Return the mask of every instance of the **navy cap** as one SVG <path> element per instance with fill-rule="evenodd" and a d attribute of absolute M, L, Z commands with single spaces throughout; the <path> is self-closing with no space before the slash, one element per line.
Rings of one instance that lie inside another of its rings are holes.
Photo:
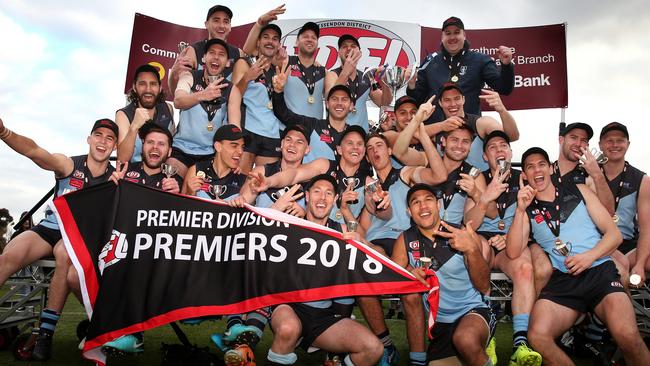
<path fill-rule="evenodd" d="M 540 147 L 531 147 L 522 154 L 521 163 L 523 168 L 525 166 L 525 162 L 528 157 L 535 154 L 539 154 L 543 156 L 546 161 L 550 164 L 550 159 L 548 154 L 545 150 Z"/>
<path fill-rule="evenodd" d="M 409 189 L 406 196 L 406 203 L 408 207 L 409 203 L 409 202 L 412 195 L 418 191 L 424 190 L 429 192 L 436 196 L 435 190 L 434 190 L 432 186 L 424 183 L 418 183 L 409 188 Z"/>
<path fill-rule="evenodd" d="M 220 11 L 225 13 L 228 15 L 229 19 L 232 19 L 233 15 L 233 13 L 229 7 L 222 5 L 215 5 L 208 10 L 206 18 L 206 21 L 215 13 Z"/>
<path fill-rule="evenodd" d="M 509 137 L 503 130 L 497 130 L 499 129 L 495 130 L 494 130 L 487 135 L 486 136 L 483 140 L 483 151 L 485 151 L 487 147 L 489 140 L 493 138 L 500 137 L 504 139 L 509 145 L 511 141 Z"/>
<path fill-rule="evenodd" d="M 347 40 L 352 40 L 360 49 L 360 45 L 357 38 L 349 34 L 345 34 L 341 36 L 340 36 L 338 40 L 338 48 L 340 49 L 343 42 Z"/>
<path fill-rule="evenodd" d="M 215 45 L 219 45 L 225 49 L 227 57 L 230 58 L 229 52 L 229 48 L 227 44 L 224 40 L 216 38 L 213 38 L 206 41 L 204 50 L 205 50 L 206 55 L 211 46 Z"/>
<path fill-rule="evenodd" d="M 323 180 L 325 180 L 332 184 L 333 188 L 336 194 L 338 191 L 338 184 L 336 180 L 332 175 L 328 174 L 320 174 L 315 176 L 309 181 L 309 185 L 310 189 L 316 182 Z"/>
<path fill-rule="evenodd" d="M 300 133 L 304 136 L 307 141 L 308 144 L 310 139 L 310 138 L 304 126 L 297 124 L 291 124 L 293 125 L 288 125 L 281 133 L 281 139 L 284 139 L 288 133 L 288 132 L 292 131 L 296 131 Z"/>
<path fill-rule="evenodd" d="M 327 98 L 328 100 L 333 94 L 333 93 L 340 90 L 346 92 L 350 98 L 352 97 L 351 92 L 348 86 L 342 84 L 339 84 L 335 85 L 331 88 L 330 89 L 328 93 Z"/>
<path fill-rule="evenodd" d="M 105 118 L 106 119 L 101 119 L 96 121 L 93 126 L 91 130 L 91 133 L 98 129 L 99 128 L 107 128 L 115 134 L 116 140 L 119 135 L 119 128 L 117 124 L 113 121 L 109 119 Z"/>
<path fill-rule="evenodd" d="M 418 105 L 417 101 L 413 98 L 407 95 L 401 96 L 403 97 L 398 98 L 396 102 L 395 101 L 394 111 L 398 111 L 399 107 L 405 104 L 414 104 L 417 109 Z"/>
<path fill-rule="evenodd" d="M 237 126 L 233 124 L 227 124 L 218 128 L 213 137 L 213 142 L 218 141 L 225 141 L 223 140 L 231 141 L 235 141 L 240 139 L 244 139 L 246 140 L 244 135 L 241 129 Z"/>
<path fill-rule="evenodd" d="M 444 21 L 442 27 L 443 32 L 447 26 L 456 26 L 459 28 L 465 30 L 464 25 L 461 19 L 457 17 L 453 16 Z"/>
<path fill-rule="evenodd" d="M 261 28 L 258 38 L 259 39 L 265 31 L 270 29 L 276 32 L 281 39 L 282 35 L 282 32 L 279 26 L 275 24 L 271 23 L 268 24 Z"/>
<path fill-rule="evenodd" d="M 559 136 L 564 136 L 569 132 L 574 129 L 581 129 L 587 132 L 588 138 L 588 140 L 592 138 L 594 133 L 593 130 L 590 125 L 587 124 L 582 122 L 574 122 L 576 123 L 571 123 L 565 126 L 560 132 Z"/>
<path fill-rule="evenodd" d="M 366 132 L 361 126 L 357 125 L 349 125 L 342 133 L 338 142 L 340 144 L 341 142 L 347 134 L 355 132 L 361 135 L 363 141 L 365 142 L 366 136 Z"/>
<path fill-rule="evenodd" d="M 307 22 L 302 26 L 298 32 L 298 36 L 299 36 L 304 32 L 308 30 L 310 30 L 314 32 L 317 38 L 319 37 L 320 33 L 320 29 L 318 25 L 316 23 L 312 22 Z"/>
<path fill-rule="evenodd" d="M 629 134 L 626 126 L 618 122 L 611 122 L 603 127 L 600 133 L 600 139 L 602 139 L 605 134 L 609 132 L 614 130 L 622 132 L 629 141 Z"/>

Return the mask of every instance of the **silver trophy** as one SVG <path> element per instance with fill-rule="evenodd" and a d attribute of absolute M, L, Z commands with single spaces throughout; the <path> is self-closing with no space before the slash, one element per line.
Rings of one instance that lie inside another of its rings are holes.
<path fill-rule="evenodd" d="M 416 264 L 417 268 L 421 267 L 427 269 L 428 269 L 431 267 L 432 259 L 428 257 L 420 257 Z"/>
<path fill-rule="evenodd" d="M 343 181 L 346 187 L 353 190 L 357 188 L 359 186 L 360 182 L 359 178 L 353 177 L 348 177 L 343 179 Z"/>
<path fill-rule="evenodd" d="M 180 54 L 182 54 L 190 45 L 189 43 L 184 41 L 180 41 L 178 44 L 178 49 Z"/>
<path fill-rule="evenodd" d="M 379 191 L 380 184 L 378 180 L 374 180 L 369 183 L 365 185 L 365 189 L 366 193 L 371 194 L 371 195 L 374 194 Z"/>
<path fill-rule="evenodd" d="M 271 196 L 274 201 L 276 201 L 291 189 L 288 187 L 284 187 L 284 188 L 277 190 L 277 191 L 272 193 Z"/>
<path fill-rule="evenodd" d="M 417 63 L 415 63 L 407 68 L 399 66 L 386 66 L 384 72 L 383 78 L 384 82 L 388 85 L 391 90 L 393 98 L 393 102 L 392 105 L 394 105 L 397 98 L 396 95 L 397 91 L 407 85 L 410 80 L 417 74 L 418 68 Z M 406 77 L 407 73 L 407 70 L 410 70 L 410 74 L 408 78 Z"/>
<path fill-rule="evenodd" d="M 356 232 L 358 226 L 358 222 L 356 221 L 352 221 L 352 220 L 350 221 L 346 221 L 346 228 L 348 232 Z"/>
<path fill-rule="evenodd" d="M 476 168 L 477 167 L 472 167 L 469 172 L 468 175 L 475 179 L 476 178 L 479 176 L 481 172 L 480 169 Z"/>
<path fill-rule="evenodd" d="M 220 198 L 226 191 L 228 186 L 224 185 L 214 184 L 216 185 L 210 185 L 209 187 L 210 193 L 214 195 L 216 199 L 217 198 Z"/>
<path fill-rule="evenodd" d="M 162 172 L 168 179 L 175 175 L 177 172 L 177 168 L 170 164 L 164 163 L 161 165 L 162 171 Z"/>
<path fill-rule="evenodd" d="M 499 174 L 502 175 L 509 171 L 511 167 L 511 162 L 504 159 L 502 159 L 497 161 L 499 169 Z"/>
<path fill-rule="evenodd" d="M 608 159 L 604 154 L 603 152 L 594 147 L 590 151 L 599 165 L 605 164 L 608 160 Z M 582 155 L 583 160 L 585 156 L 586 155 Z"/>
<path fill-rule="evenodd" d="M 220 74 L 216 74 L 218 75 L 207 75 L 208 84 L 211 84 L 219 78 L 223 76 Z"/>

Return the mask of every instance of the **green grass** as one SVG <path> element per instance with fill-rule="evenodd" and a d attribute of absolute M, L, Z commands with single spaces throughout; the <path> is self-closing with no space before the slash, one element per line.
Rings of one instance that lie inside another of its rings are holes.
<path fill-rule="evenodd" d="M 76 325 L 86 317 L 82 307 L 74 297 L 70 297 L 58 324 L 54 340 L 53 358 L 47 363 L 15 361 L 10 350 L 0 351 L 0 365 L 60 365 L 64 366 L 83 365 L 93 364 L 83 359 L 77 347 Z M 164 326 L 145 332 L 145 352 L 137 356 L 129 356 L 118 359 L 109 359 L 109 365 L 159 365 L 161 360 L 160 348 L 161 342 L 169 344 L 180 343 L 170 326 Z M 223 320 L 218 322 L 206 322 L 197 326 L 181 326 L 187 335 L 191 342 L 203 347 L 209 347 L 213 353 L 221 354 L 209 340 L 211 333 L 223 331 L 225 325 Z M 508 365 L 512 344 L 512 323 L 499 323 L 497 330 L 497 351 L 500 365 Z M 392 319 L 387 321 L 393 341 L 396 343 L 401 355 L 399 365 L 407 365 L 408 357 L 408 350 L 403 320 Z M 301 350 L 297 350 L 298 358 L 298 365 L 320 365 L 324 357 L 322 352 L 307 354 Z M 256 359 L 260 361 L 257 365 L 263 365 L 272 336 L 268 328 L 262 340 L 256 351 Z M 580 360 L 579 365 L 590 365 L 586 360 Z M 355 311 L 355 315 L 360 319 L 359 311 Z"/>

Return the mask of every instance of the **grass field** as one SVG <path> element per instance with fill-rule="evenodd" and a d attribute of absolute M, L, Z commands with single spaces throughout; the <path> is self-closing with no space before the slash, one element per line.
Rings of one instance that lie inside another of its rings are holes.
<path fill-rule="evenodd" d="M 92 364 L 91 362 L 83 360 L 77 347 L 76 325 L 86 317 L 83 308 L 72 296 L 68 302 L 57 328 L 54 340 L 54 352 L 53 357 L 48 363 L 15 361 L 10 350 L 0 351 L 0 365 L 56 365 L 67 366 Z M 145 352 L 137 356 L 128 356 L 121 358 L 109 359 L 109 365 L 159 365 L 161 361 L 160 347 L 162 342 L 169 344 L 180 343 L 169 325 L 145 332 Z M 223 321 L 218 322 L 206 322 L 197 326 L 181 326 L 188 336 L 191 342 L 203 347 L 209 347 L 213 353 L 221 354 L 209 340 L 211 333 L 223 331 L 225 325 Z M 497 330 L 497 349 L 499 361 L 499 365 L 507 365 L 511 353 L 512 329 L 511 323 L 499 323 Z M 401 355 L 400 365 L 407 365 L 408 357 L 408 352 L 403 320 L 390 319 L 387 323 L 391 331 L 391 335 L 399 350 Z M 298 350 L 298 365 L 320 365 L 324 357 L 322 352 L 307 354 Z M 268 330 L 256 351 L 256 359 L 260 361 L 257 365 L 263 365 L 266 358 L 266 353 L 272 338 Z M 592 364 L 586 360 L 577 360 L 579 366 Z M 360 314 L 355 310 L 355 315 L 361 320 Z"/>

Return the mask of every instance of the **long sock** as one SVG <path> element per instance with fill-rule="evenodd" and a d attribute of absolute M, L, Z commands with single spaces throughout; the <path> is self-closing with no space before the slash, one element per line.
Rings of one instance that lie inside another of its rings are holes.
<path fill-rule="evenodd" d="M 349 366 L 355 366 L 355 365 L 352 361 L 349 354 L 343 360 L 344 365 Z"/>
<path fill-rule="evenodd" d="M 265 328 L 268 323 L 268 318 L 265 316 L 257 312 L 251 312 L 247 314 L 246 325 L 254 327 L 254 331 L 259 338 L 262 338 L 263 332 Z"/>
<path fill-rule="evenodd" d="M 527 333 L 528 329 L 529 321 L 529 314 L 519 314 L 513 315 L 513 342 L 514 348 L 516 348 L 523 344 L 528 345 Z"/>
<path fill-rule="evenodd" d="M 227 320 L 226 329 L 230 329 L 233 326 L 237 324 L 243 324 L 243 321 L 242 314 L 235 314 L 231 315 L 228 315 Z"/>
<path fill-rule="evenodd" d="M 40 329 L 39 334 L 43 335 L 47 335 L 51 337 L 53 336 L 57 323 L 60 317 L 60 314 L 54 310 L 50 309 L 44 309 L 41 314 L 40 323 Z"/>
<path fill-rule="evenodd" d="M 297 360 L 297 356 L 295 353 L 283 354 L 278 354 L 269 349 L 267 355 L 267 360 L 272 362 L 273 363 L 283 365 L 290 365 L 294 364 Z"/>
<path fill-rule="evenodd" d="M 425 366 L 426 364 L 426 356 L 427 356 L 426 352 L 409 352 L 410 364 L 412 366 Z"/>
<path fill-rule="evenodd" d="M 602 340 L 604 335 L 605 330 L 605 326 L 596 315 L 591 315 L 591 320 L 587 327 L 585 331 L 585 337 L 590 340 L 598 342 Z"/>
<path fill-rule="evenodd" d="M 388 347 L 393 345 L 393 343 L 390 337 L 390 333 L 388 329 L 387 330 L 379 334 L 377 334 L 377 336 L 384 346 L 384 347 Z"/>

